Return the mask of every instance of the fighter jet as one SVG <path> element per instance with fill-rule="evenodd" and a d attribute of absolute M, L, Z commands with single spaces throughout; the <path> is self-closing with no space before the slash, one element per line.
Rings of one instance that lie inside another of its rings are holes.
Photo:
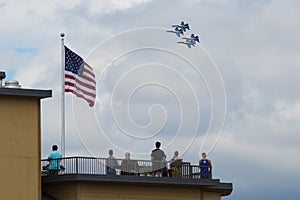
<path fill-rule="evenodd" d="M 197 43 L 201 42 L 199 40 L 199 36 L 196 35 L 196 36 L 193 34 L 192 33 L 190 37 L 184 37 L 181 39 L 185 39 L 187 43 L 188 42 L 190 41 L 199 42 Z"/>
<path fill-rule="evenodd" d="M 179 38 L 181 33 L 183 36 L 184 34 L 181 28 L 177 27 L 173 30 L 169 30 L 165 32 L 168 32 L 175 33 Z"/>
<path fill-rule="evenodd" d="M 192 48 L 190 47 L 195 46 L 196 42 L 194 41 L 181 41 L 176 43 L 183 44 L 187 45 L 188 48 Z"/>
<path fill-rule="evenodd" d="M 193 45 L 194 47 L 197 41 L 198 43 L 200 42 L 199 37 L 200 36 L 196 36 L 193 34 L 192 33 L 190 37 L 185 37 L 181 38 L 185 40 L 186 41 L 176 42 L 180 44 L 184 44 L 187 45 L 190 49 Z"/>
<path fill-rule="evenodd" d="M 184 21 L 180 21 L 182 22 L 180 24 L 172 25 L 172 27 L 176 27 L 181 28 L 185 33 L 186 29 L 190 30 L 189 25 L 187 22 L 185 25 Z"/>

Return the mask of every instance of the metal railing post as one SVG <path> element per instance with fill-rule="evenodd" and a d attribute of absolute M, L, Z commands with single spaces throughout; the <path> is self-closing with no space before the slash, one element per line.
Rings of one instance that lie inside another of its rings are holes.
<path fill-rule="evenodd" d="M 75 160 L 75 166 L 76 170 L 75 168 L 76 174 L 77 176 L 78 174 L 78 167 L 79 169 L 78 162 L 78 157 L 76 157 Z"/>
<path fill-rule="evenodd" d="M 193 168 L 190 164 L 189 167 L 189 178 L 193 178 Z"/>

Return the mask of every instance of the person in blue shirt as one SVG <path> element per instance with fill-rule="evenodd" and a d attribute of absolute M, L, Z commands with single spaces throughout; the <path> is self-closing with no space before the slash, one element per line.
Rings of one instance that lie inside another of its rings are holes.
<path fill-rule="evenodd" d="M 209 179 L 211 178 L 212 167 L 211 160 L 207 159 L 206 157 L 206 153 L 203 152 L 202 154 L 202 158 L 199 162 L 200 174 L 200 178 Z"/>
<path fill-rule="evenodd" d="M 48 171 L 50 175 L 57 175 L 61 168 L 60 167 L 60 163 L 62 158 L 62 154 L 58 151 L 58 147 L 57 145 L 53 145 L 52 148 L 52 152 L 49 154 L 48 159 L 49 162 Z"/>

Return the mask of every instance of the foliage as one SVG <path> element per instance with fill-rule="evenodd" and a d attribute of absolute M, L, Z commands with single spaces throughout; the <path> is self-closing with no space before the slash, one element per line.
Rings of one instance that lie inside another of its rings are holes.
<path fill-rule="evenodd" d="M 171 168 L 172 172 L 172 177 L 179 178 L 181 178 L 182 174 L 180 170 L 180 169 L 177 168 L 177 167 L 173 167 Z"/>
<path fill-rule="evenodd" d="M 151 166 L 140 166 L 139 169 L 139 173 L 144 174 L 146 176 L 148 174 L 150 174 L 152 170 Z"/>

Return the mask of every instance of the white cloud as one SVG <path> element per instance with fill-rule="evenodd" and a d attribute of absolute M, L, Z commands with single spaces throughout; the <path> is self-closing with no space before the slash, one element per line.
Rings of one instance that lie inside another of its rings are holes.
<path fill-rule="evenodd" d="M 93 0 L 88 3 L 89 7 L 90 12 L 91 11 L 92 15 L 93 13 L 102 15 L 107 14 L 111 13 L 109 12 L 114 12 L 122 10 L 126 10 L 138 5 L 138 4 L 148 2 L 151 0 L 129 0 L 125 1 L 111 0 L 103 0 L 101 1 L 97 0 Z"/>

